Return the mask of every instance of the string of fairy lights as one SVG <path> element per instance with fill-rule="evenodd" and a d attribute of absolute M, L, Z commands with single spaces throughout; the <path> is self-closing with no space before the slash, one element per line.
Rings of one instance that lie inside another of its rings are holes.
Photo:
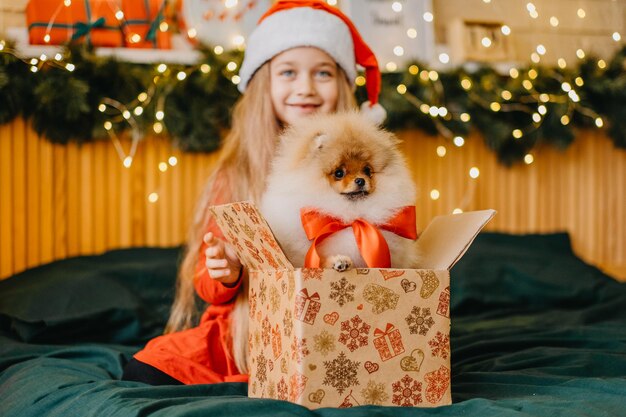
<path fill-rule="evenodd" d="M 125 168 L 131 168 L 140 142 L 144 137 L 139 121 L 148 107 L 154 110 L 151 130 L 158 135 L 165 133 L 165 102 L 175 83 L 183 81 L 194 72 L 208 76 L 215 69 L 206 63 L 188 65 L 183 69 L 163 62 L 155 64 L 152 83 L 131 102 L 125 103 L 106 97 L 101 100 L 97 110 L 106 118 L 102 125 Z M 582 105 L 577 90 L 586 83 L 580 75 L 569 81 L 554 71 L 548 75 L 560 83 L 562 89 L 559 94 L 543 92 L 533 82 L 543 70 L 537 67 L 530 67 L 527 71 L 511 67 L 508 74 L 511 80 L 520 80 L 527 94 L 516 98 L 508 89 L 494 90 L 490 100 L 474 92 L 474 87 L 470 77 L 460 77 L 459 84 L 473 103 L 494 113 L 520 111 L 528 113 L 529 121 L 527 126 L 513 129 L 510 135 L 520 141 L 540 127 L 551 103 L 567 103 L 568 112 L 560 117 L 562 125 L 569 125 L 574 111 L 592 119 L 598 128 L 604 127 L 604 119 L 593 110 Z M 454 146 L 440 145 L 436 148 L 437 158 L 444 158 L 454 149 L 462 149 L 466 141 L 464 136 L 453 131 L 443 122 L 453 120 L 468 124 L 472 118 L 469 113 L 449 108 L 445 104 L 446 91 L 437 71 L 413 64 L 408 66 L 408 73 L 420 83 L 428 84 L 435 93 L 428 102 L 411 93 L 405 83 L 399 83 L 396 87 L 397 94 L 425 115 L 430 117 L 439 134 Z M 70 72 L 75 71 L 76 65 L 65 52 L 56 52 L 51 57 L 45 54 L 32 58 L 21 58 L 18 50 L 0 39 L 0 53 L 11 53 L 28 64 L 32 73 L 36 74 L 45 66 L 63 69 Z M 456 204 L 452 212 L 461 212 L 470 206 L 476 189 L 476 181 L 480 176 L 480 166 L 467 167 L 468 187 L 460 202 Z M 246 38 L 239 33 L 232 38 L 230 46 L 214 45 L 211 51 L 218 57 L 230 50 L 244 51 Z M 406 44 L 416 38 L 418 33 L 416 27 L 407 27 L 406 38 L 393 47 L 393 54 L 400 60 L 404 57 Z M 240 82 L 237 59 L 226 62 L 220 74 L 236 85 Z M 536 45 L 529 58 L 533 64 L 539 64 L 548 51 L 542 43 Z M 164 172 L 178 165 L 178 159 L 172 155 L 164 161 L 158 161 L 158 171 Z M 126 151 L 116 130 L 130 130 L 131 146 Z M 525 11 L 533 19 L 540 19 L 539 9 L 531 2 L 527 2 Z M 124 33 L 128 42 L 137 43 L 142 41 L 140 34 L 128 31 Z M 400 65 L 392 60 L 381 65 L 389 72 L 397 72 Z M 422 18 L 425 24 L 433 24 L 435 16 L 432 10 L 424 12 Z M 242 6 L 238 0 L 223 0 L 223 8 L 230 9 Z M 440 200 L 443 196 L 438 187 L 428 191 L 429 199 Z M 394 13 L 403 13 L 403 2 L 395 1 L 389 4 Z M 557 28 L 562 20 L 557 16 L 550 16 L 547 21 L 551 27 Z M 493 40 L 485 36 L 479 43 L 487 50 L 492 47 Z M 513 30 L 504 23 L 500 28 L 502 35 L 511 37 Z M 157 27 L 164 33 L 173 29 L 165 19 Z M 186 27 L 186 35 L 193 41 L 197 32 L 195 27 Z M 121 26 L 125 28 L 123 11 L 119 9 L 114 12 Z M 530 166 L 537 156 L 530 152 L 524 156 L 524 162 Z M 158 190 L 148 193 L 148 201 L 153 203 L 159 200 Z M 437 57 L 441 64 L 449 64 L 450 56 L 444 52 Z M 586 19 L 586 11 L 581 6 L 575 11 L 578 19 Z M 557 58 L 556 65 L 563 70 L 569 65 L 564 58 Z M 620 32 L 613 32 L 609 38 L 616 43 L 622 40 Z M 356 86 L 365 86 L 365 78 L 361 74 L 355 79 Z M 579 47 L 575 52 L 578 59 L 583 60 L 587 53 Z M 606 68 L 607 63 L 601 59 L 596 62 L 600 69 Z M 58 7 L 71 7 L 71 0 L 65 0 Z M 254 5 L 249 1 L 242 9 L 249 9 Z M 326 0 L 330 5 L 337 5 L 337 0 Z M 46 44 L 51 40 L 48 32 L 44 38 Z M 497 0 L 482 0 L 487 4 L 493 4 Z"/>
<path fill-rule="evenodd" d="M 471 80 L 467 77 L 460 80 L 461 87 L 467 92 L 470 99 L 481 106 L 494 112 L 524 111 L 531 115 L 532 123 L 523 129 L 512 129 L 511 136 L 517 140 L 522 140 L 524 136 L 539 128 L 547 111 L 546 103 L 568 102 L 568 112 L 559 119 L 563 125 L 569 124 L 574 110 L 593 119 L 596 126 L 601 129 L 604 125 L 603 118 L 591 109 L 582 106 L 576 88 L 584 86 L 584 79 L 579 76 L 575 78 L 573 85 L 559 77 L 563 94 L 549 94 L 540 92 L 532 82 L 538 77 L 538 69 L 530 68 L 524 75 L 516 68 L 511 68 L 508 73 L 512 79 L 525 78 L 522 82 L 523 87 L 531 94 L 532 99 L 521 105 L 517 103 L 506 104 L 514 98 L 509 90 L 494 91 L 493 101 L 486 101 L 479 95 L 473 93 Z M 442 104 L 445 93 L 437 71 L 421 69 L 415 64 L 408 67 L 409 74 L 419 77 L 420 81 L 432 83 L 434 91 L 438 93 L 439 103 L 426 103 L 409 92 L 405 84 L 398 84 L 395 91 L 423 113 L 431 116 L 440 135 L 449 140 L 459 149 L 465 145 L 465 137 L 457 135 L 440 122 L 440 119 L 456 119 L 467 124 L 472 118 L 468 113 L 455 113 Z M 452 210 L 453 213 L 462 213 L 472 201 L 476 186 L 475 180 L 480 176 L 480 167 L 473 166 L 468 169 L 469 186 L 459 205 Z M 543 44 L 538 44 L 530 56 L 530 61 L 538 65 L 547 51 Z M 532 19 L 538 19 L 540 15 L 536 5 L 529 1 L 526 5 L 526 11 Z M 425 11 L 422 17 L 426 24 L 432 23 L 435 17 L 432 11 Z M 447 146 L 441 145 L 436 148 L 437 157 L 443 158 L 448 154 Z M 439 200 L 442 194 L 436 187 L 429 191 L 430 200 Z M 490 37 L 484 36 L 480 41 L 483 48 L 488 49 L 494 44 Z M 395 13 L 401 13 L 403 9 L 402 3 L 394 0 L 390 7 Z M 415 39 L 418 30 L 410 26 L 406 31 L 406 39 Z M 389 61 L 384 66 L 387 71 L 392 72 L 398 70 L 397 62 Z M 438 59 L 441 64 L 448 64 L 451 56 L 443 52 L 438 55 Z M 513 33 L 510 26 L 503 24 L 499 29 L 504 36 L 509 36 Z M 393 48 L 394 55 L 400 58 L 404 55 L 404 46 L 398 45 Z M 561 22 L 557 16 L 550 16 L 549 25 L 555 29 Z M 529 152 L 524 157 L 524 161 L 528 166 L 534 162 L 536 156 Z M 579 7 L 576 12 L 578 19 L 585 19 L 587 13 L 583 7 Z M 558 58 L 557 64 L 562 70 L 568 66 L 565 58 Z M 621 34 L 616 31 L 611 34 L 611 39 L 616 42 L 621 42 Z M 584 59 L 586 55 L 582 48 L 578 48 L 575 55 L 580 59 Z M 367 80 L 359 75 L 356 80 L 356 85 L 363 86 Z M 600 69 L 606 68 L 606 62 L 602 58 L 596 63 Z M 487 4 L 492 4 L 492 0 L 482 0 Z M 336 4 L 336 1 L 327 1 L 331 4 Z M 557 78 L 559 74 L 554 74 L 552 78 Z"/>

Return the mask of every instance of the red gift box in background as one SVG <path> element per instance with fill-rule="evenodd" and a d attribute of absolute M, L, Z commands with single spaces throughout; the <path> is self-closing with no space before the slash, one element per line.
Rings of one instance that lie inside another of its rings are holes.
<path fill-rule="evenodd" d="M 109 0 L 77 0 L 73 1 L 55 0 L 30 0 L 27 5 L 26 14 L 29 32 L 29 40 L 31 44 L 44 44 L 59 45 L 74 40 L 85 41 L 95 46 L 119 47 L 125 44 L 121 22 L 117 19 L 116 14 L 120 9 L 117 2 Z"/>
<path fill-rule="evenodd" d="M 71 41 L 86 42 L 94 46 L 105 47 L 154 48 L 167 49 L 171 48 L 170 31 L 161 31 L 159 25 L 165 20 L 166 4 L 165 0 L 51 0 L 29 0 L 26 10 L 30 44 L 48 45 L 60 45 Z"/>
<path fill-rule="evenodd" d="M 146 48 L 171 49 L 171 38 L 170 31 L 160 31 L 160 25 L 163 21 L 167 23 L 166 17 L 167 13 L 165 0 L 122 0 L 122 9 L 124 13 L 124 33 L 127 47 L 134 48 Z"/>

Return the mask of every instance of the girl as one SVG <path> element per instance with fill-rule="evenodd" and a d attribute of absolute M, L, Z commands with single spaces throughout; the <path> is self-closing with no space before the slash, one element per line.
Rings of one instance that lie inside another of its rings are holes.
<path fill-rule="evenodd" d="M 258 201 L 263 191 L 279 133 L 286 126 L 301 118 L 317 112 L 326 113 L 355 108 L 352 82 L 356 79 L 356 63 L 366 68 L 368 99 L 363 108 L 381 121 L 385 111 L 376 103 L 380 86 L 380 75 L 376 58 L 347 17 L 321 0 L 306 1 L 282 0 L 274 4 L 261 18 L 257 27 L 250 36 L 241 68 L 239 89 L 243 94 L 233 110 L 232 129 L 226 138 L 219 163 L 204 189 L 193 219 L 177 282 L 177 292 L 164 335 L 151 340 L 125 367 L 123 379 L 146 382 L 154 385 L 235 382 L 247 382 L 247 331 L 248 315 L 247 292 L 247 273 L 230 247 L 223 242 L 221 232 L 210 218 L 208 210 L 209 206 L 244 200 Z M 192 327 L 197 315 L 195 290 L 202 300 L 210 304 L 201 317 L 198 326 Z"/>

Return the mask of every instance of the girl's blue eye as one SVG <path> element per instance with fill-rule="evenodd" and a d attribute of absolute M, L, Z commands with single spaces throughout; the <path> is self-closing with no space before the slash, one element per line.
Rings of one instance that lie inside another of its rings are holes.
<path fill-rule="evenodd" d="M 320 71 L 319 70 L 318 75 L 325 78 L 330 77 L 332 77 L 332 74 L 328 71 Z"/>
<path fill-rule="evenodd" d="M 293 70 L 285 70 L 281 72 L 280 75 L 289 77 L 294 75 L 295 73 L 295 71 Z"/>

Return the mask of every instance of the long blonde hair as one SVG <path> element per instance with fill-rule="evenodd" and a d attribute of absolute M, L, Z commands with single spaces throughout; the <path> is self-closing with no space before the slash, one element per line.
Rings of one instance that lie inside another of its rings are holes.
<path fill-rule="evenodd" d="M 234 106 L 232 117 L 231 130 L 225 138 L 221 155 L 215 170 L 208 180 L 197 204 L 188 235 L 186 247 L 177 277 L 176 292 L 169 319 L 165 329 L 165 334 L 194 326 L 200 313 L 197 306 L 193 282 L 204 235 L 207 231 L 210 221 L 208 208 L 212 205 L 245 200 L 258 201 L 265 187 L 266 178 L 271 168 L 271 161 L 274 155 L 281 127 L 273 109 L 270 93 L 270 66 L 268 61 L 258 70 L 250 81 L 245 92 Z M 248 373 L 247 359 L 248 331 L 248 292 L 247 273 L 244 273 L 242 287 L 237 296 L 231 318 L 232 356 L 241 373 Z M 350 110 L 356 108 L 356 103 L 351 86 L 342 70 L 338 68 L 338 93 L 337 110 Z"/>

